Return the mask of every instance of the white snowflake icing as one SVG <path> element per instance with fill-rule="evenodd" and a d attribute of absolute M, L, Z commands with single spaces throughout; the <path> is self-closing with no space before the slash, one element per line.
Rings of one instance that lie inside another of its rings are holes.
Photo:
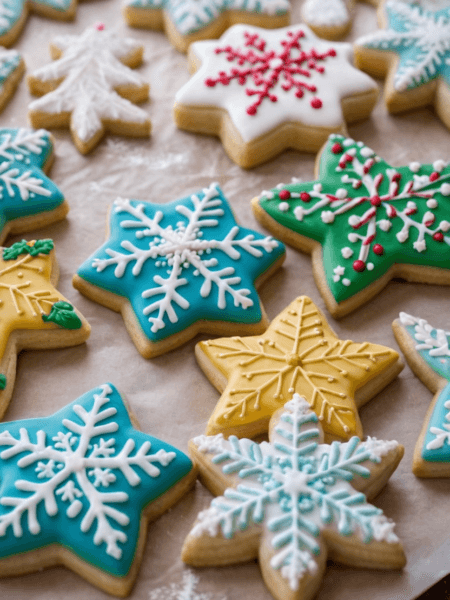
<path fill-rule="evenodd" d="M 31 535 L 38 535 L 41 530 L 37 509 L 42 503 L 48 516 L 55 516 L 61 508 L 56 499 L 68 504 L 66 514 L 69 519 L 75 519 L 84 508 L 80 498 L 86 499 L 87 507 L 79 525 L 80 531 L 87 533 L 96 522 L 93 540 L 96 545 L 105 544 L 107 554 L 117 559 L 121 559 L 122 551 L 118 543 L 127 541 L 126 527 L 130 518 L 116 506 L 128 501 L 129 496 L 125 491 L 104 492 L 101 488 L 106 488 L 117 478 L 112 471 L 120 471 L 128 484 L 134 487 L 140 485 L 143 473 L 152 478 L 159 477 L 160 469 L 157 465 L 167 466 L 177 454 L 160 449 L 154 454 L 149 453 L 152 444 L 147 440 L 135 451 L 134 439 L 127 439 L 120 451 L 116 450 L 114 437 L 103 438 L 91 448 L 92 437 L 116 433 L 119 428 L 118 422 L 110 419 L 117 413 L 116 407 L 108 406 L 111 386 L 103 385 L 99 394 L 94 394 L 92 409 L 86 410 L 83 406 L 75 404 L 72 410 L 82 423 L 63 418 L 61 425 L 70 431 L 64 433 L 60 431 L 48 444 L 46 431 L 37 430 L 35 443 L 31 439 L 26 427 L 21 428 L 19 437 L 14 437 L 5 429 L 0 435 L 0 446 L 6 447 L 0 454 L 3 469 L 7 469 L 10 460 L 16 458 L 19 469 L 36 464 L 35 471 L 40 482 L 17 478 L 14 485 L 21 494 L 17 496 L 3 496 L 0 500 L 1 506 L 12 507 L 9 511 L 0 515 L 0 537 L 4 536 L 10 527 L 16 538 L 22 537 L 24 518 Z"/>
<path fill-rule="evenodd" d="M 450 84 L 450 6 L 432 11 L 404 2 L 390 1 L 386 3 L 386 13 L 388 17 L 388 25 L 387 29 L 370 34 L 357 40 L 357 44 L 367 47 L 396 52 L 401 58 L 394 79 L 394 88 L 401 92 L 421 85 L 440 75 Z"/>
<path fill-rule="evenodd" d="M 450 333 L 442 329 L 436 329 L 432 326 L 424 319 L 415 317 L 404 312 L 401 312 L 399 316 L 400 318 L 400 322 L 405 326 L 414 326 L 414 339 L 419 342 L 414 348 L 419 351 L 424 350 L 428 350 L 430 356 L 450 356 L 449 339 Z"/>
<path fill-rule="evenodd" d="M 347 4 L 344 0 L 306 0 L 302 7 L 302 14 L 303 18 L 308 25 L 318 27 L 339 27 L 344 26 L 350 21 L 350 16 Z"/>
<path fill-rule="evenodd" d="M 190 571 L 184 571 L 181 585 L 173 584 L 173 583 L 168 586 L 161 587 L 151 591 L 149 595 L 149 600 L 226 600 L 225 596 L 220 594 L 201 592 L 197 589 L 200 581 L 199 577 Z"/>
<path fill-rule="evenodd" d="M 370 477 L 370 462 L 379 463 L 382 457 L 399 446 L 396 441 L 386 442 L 370 438 L 364 443 L 356 437 L 345 443 L 334 442 L 330 445 L 320 444 L 321 436 L 317 417 L 311 410 L 306 400 L 295 393 L 293 399 L 287 403 L 280 420 L 276 426 L 274 438 L 270 444 L 264 442 L 259 444 L 246 439 L 199 436 L 193 440 L 200 451 L 214 454 L 212 462 L 220 465 L 225 474 L 237 477 L 239 482 L 236 488 L 228 488 L 222 496 L 213 500 L 210 508 L 201 512 L 191 532 L 192 536 L 215 536 L 220 532 L 228 539 L 249 525 L 262 523 L 271 536 L 270 542 L 274 550 L 270 565 L 288 581 L 291 589 L 296 590 L 303 575 L 317 572 L 316 554 L 320 553 L 320 535 L 322 530 L 329 526 L 344 536 L 357 535 L 367 544 L 372 540 L 394 543 L 399 541 L 393 530 L 395 525 L 385 517 L 380 510 L 367 503 L 365 495 L 354 490 L 350 482 L 357 476 Z"/>

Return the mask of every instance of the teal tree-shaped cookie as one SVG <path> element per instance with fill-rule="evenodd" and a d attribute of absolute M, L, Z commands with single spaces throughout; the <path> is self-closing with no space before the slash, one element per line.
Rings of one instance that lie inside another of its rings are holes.
<path fill-rule="evenodd" d="M 119 198 L 114 202 L 110 224 L 110 236 L 104 245 L 82 265 L 74 279 L 75 288 L 115 310 L 120 310 L 125 314 L 130 333 L 140 352 L 146 357 L 154 356 L 172 348 L 191 338 L 199 331 L 224 333 L 248 331 L 259 333 L 265 330 L 267 321 L 255 289 L 255 280 L 261 281 L 284 260 L 284 246 L 272 238 L 238 226 L 226 199 L 216 183 L 198 193 L 165 205 L 160 205 Z"/>
<path fill-rule="evenodd" d="M 379 292 L 393 276 L 408 277 L 415 265 L 422 267 L 421 282 L 450 284 L 450 166 L 440 159 L 431 164 L 411 163 L 407 166 L 393 168 L 362 143 L 337 135 L 331 135 L 318 160 L 318 180 L 311 182 L 277 186 L 274 190 L 264 193 L 252 202 L 257 218 L 278 236 L 301 250 L 313 253 L 313 266 L 318 284 L 331 313 L 337 317 L 347 314 Z"/>
<path fill-rule="evenodd" d="M 20 233 L 61 219 L 67 214 L 68 208 L 62 193 L 50 179 L 45 175 L 44 170 L 50 166 L 53 150 L 53 146 L 49 133 L 44 130 L 34 130 L 23 128 L 0 128 L 0 245 L 9 233 Z"/>
<path fill-rule="evenodd" d="M 435 328 L 422 318 L 417 318 L 406 313 L 401 312 L 398 320 L 394 321 L 393 327 L 396 338 L 412 370 L 435 395 L 432 403 L 428 411 L 414 452 L 413 471 L 417 476 L 426 477 L 437 477 L 450 476 L 450 332 Z"/>
<path fill-rule="evenodd" d="M 135 429 L 120 394 L 110 383 L 92 390 L 50 417 L 0 424 L 0 461 L 2 476 L 0 492 L 0 575 L 21 573 L 51 564 L 75 565 L 75 570 L 106 591 L 121 595 L 128 593 L 136 576 L 141 553 L 136 551 L 147 529 L 143 523 L 162 514 L 161 499 L 169 492 L 165 508 L 169 508 L 192 483 L 195 476 L 191 462 L 186 455 L 167 444 Z M 41 550 L 41 564 L 33 559 L 37 550 L 53 544 L 58 545 L 51 555 L 57 559 L 49 562 Z M 152 511 L 152 503 L 158 499 L 160 505 Z"/>
<path fill-rule="evenodd" d="M 368 503 L 363 490 L 368 490 L 373 497 L 378 492 L 395 469 L 403 454 L 403 448 L 395 441 L 382 441 L 371 438 L 362 443 L 356 436 L 345 443 L 323 444 L 323 433 L 318 418 L 304 398 L 295 393 L 293 399 L 272 417 L 270 442 L 257 443 L 232 436 L 227 440 L 220 434 L 213 436 L 200 436 L 191 441 L 190 449 L 208 486 L 216 493 L 224 494 L 213 500 L 210 507 L 200 513 L 184 545 L 182 557 L 185 562 L 198 566 L 221 565 L 259 557 L 263 578 L 277 600 L 308 600 L 317 592 L 328 558 L 360 566 L 378 568 L 401 568 L 406 560 L 401 545 L 393 530 L 395 525 L 385 517 L 381 510 Z"/>

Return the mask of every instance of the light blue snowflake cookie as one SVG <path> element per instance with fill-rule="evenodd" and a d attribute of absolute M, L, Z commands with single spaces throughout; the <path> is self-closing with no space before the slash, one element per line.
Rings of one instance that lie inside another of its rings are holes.
<path fill-rule="evenodd" d="M 19 53 L 15 50 L 10 50 L 0 47 L 0 112 L 5 107 L 14 93 L 19 83 L 25 69 L 24 61 Z"/>
<path fill-rule="evenodd" d="M 23 233 L 63 219 L 69 210 L 62 193 L 50 179 L 45 175 L 44 171 L 49 169 L 53 159 L 53 144 L 49 133 L 43 129 L 37 130 L 22 128 L 0 128 L 0 245 L 10 233 Z"/>
<path fill-rule="evenodd" d="M 50 417 L 0 424 L 0 467 L 2 475 L 0 486 L 0 576 L 19 574 L 58 564 L 67 566 L 107 592 L 122 596 L 128 594 L 136 577 L 144 549 L 147 522 L 156 518 L 176 502 L 195 481 L 195 471 L 191 462 L 185 454 L 169 445 L 136 429 L 132 416 L 117 390 L 109 383 L 92 390 Z"/>
<path fill-rule="evenodd" d="M 368 503 L 364 492 L 373 497 L 379 492 L 403 456 L 403 447 L 395 441 L 381 441 L 370 437 L 363 443 L 356 436 L 344 443 L 323 444 L 323 434 L 319 420 L 304 398 L 295 393 L 293 399 L 272 417 L 269 443 L 258 443 L 232 436 L 227 440 L 221 435 L 196 437 L 190 443 L 190 453 L 198 464 L 203 481 L 214 494 L 224 494 L 213 500 L 210 507 L 200 513 L 183 547 L 182 560 L 195 566 L 217 566 L 259 558 L 263 578 L 276 600 L 308 600 L 316 594 L 326 566 L 327 558 L 360 567 L 381 568 L 400 568 L 406 563 L 402 547 L 394 531 L 394 524 L 385 517 L 381 510 Z"/>
<path fill-rule="evenodd" d="M 183 343 L 200 332 L 219 334 L 259 334 L 267 328 L 268 322 L 255 288 L 283 263 L 285 255 L 284 246 L 270 236 L 264 236 L 254 231 L 238 226 L 226 199 L 217 184 L 212 184 L 200 192 L 165 205 L 154 204 L 119 198 L 114 203 L 110 220 L 110 234 L 105 244 L 82 265 L 74 277 L 74 286 L 87 296 L 112 309 L 123 313 L 127 328 L 140 353 L 147 358 L 163 353 Z"/>
<path fill-rule="evenodd" d="M 450 471 L 450 332 L 442 329 L 436 329 L 424 319 L 415 317 L 403 312 L 393 324 L 394 334 L 412 370 L 435 395 L 426 415 L 422 429 L 415 448 L 413 463 L 413 472 L 420 477 L 450 477 Z"/>
<path fill-rule="evenodd" d="M 355 65 L 378 77 L 388 76 L 385 87 L 385 99 L 388 110 L 393 113 L 429 105 L 433 105 L 439 117 L 450 129 L 450 112 L 447 107 L 450 101 L 450 0 L 438 1 L 433 11 L 431 3 L 417 5 L 397 0 L 388 0 L 381 10 L 381 24 L 385 29 L 365 36 L 357 40 L 355 46 Z"/>

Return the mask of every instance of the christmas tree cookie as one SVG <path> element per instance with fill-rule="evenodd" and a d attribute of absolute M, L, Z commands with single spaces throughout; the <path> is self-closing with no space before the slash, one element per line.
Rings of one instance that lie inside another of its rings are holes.
<path fill-rule="evenodd" d="M 290 20 L 290 0 L 139 0 L 125 0 L 124 7 L 124 15 L 129 25 L 159 30 L 164 29 L 171 43 L 181 52 L 186 52 L 193 41 L 217 38 L 233 24 L 244 23 L 266 28 L 276 28 L 288 25 Z"/>
<path fill-rule="evenodd" d="M 25 64 L 20 54 L 15 50 L 10 50 L 0 47 L 0 111 L 2 111 L 14 93 L 21 79 L 25 69 Z"/>
<path fill-rule="evenodd" d="M 165 205 L 118 198 L 113 206 L 110 221 L 110 232 L 106 243 L 85 262 L 74 277 L 74 286 L 90 298 L 122 314 L 127 328 L 140 353 L 147 358 L 156 356 L 180 345 L 200 332 L 216 334 L 235 333 L 249 334 L 263 332 L 267 325 L 267 320 L 255 288 L 269 277 L 283 262 L 285 255 L 284 245 L 269 236 L 238 226 L 230 207 L 218 185 L 214 183 L 198 193 Z"/>
<path fill-rule="evenodd" d="M 197 360 L 207 376 L 222 395 L 209 421 L 206 432 L 209 436 L 220 433 L 242 437 L 253 437 L 267 431 L 270 418 L 296 392 L 305 397 L 321 422 L 327 440 L 348 439 L 353 435 L 362 436 L 362 428 L 357 410 L 391 381 L 403 368 L 397 352 L 386 347 L 366 342 L 360 343 L 339 339 L 330 328 L 323 314 L 309 298 L 302 296 L 295 300 L 273 320 L 268 329 L 260 336 L 223 338 L 198 343 L 196 347 Z"/>
<path fill-rule="evenodd" d="M 361 142 L 332 134 L 316 161 L 316 181 L 279 186 L 252 201 L 257 219 L 282 239 L 302 251 L 311 253 L 315 278 L 329 310 L 337 318 L 354 310 L 382 290 L 392 277 L 427 283 L 450 285 L 450 165 L 439 159 L 432 164 L 411 163 L 407 166 L 393 168 Z"/>
<path fill-rule="evenodd" d="M 178 127 L 185 130 L 219 136 L 229 157 L 243 168 L 250 168 L 274 157 L 287 148 L 313 152 L 318 151 L 331 133 L 346 133 L 346 124 L 369 116 L 378 96 L 378 88 L 373 80 L 352 66 L 352 50 L 349 44 L 326 42 L 318 38 L 303 24 L 270 31 L 244 25 L 235 25 L 226 31 L 219 41 L 201 41 L 191 45 L 188 56 L 194 76 L 177 92 L 174 109 L 174 118 Z"/>
<path fill-rule="evenodd" d="M 420 477 L 450 477 L 450 471 L 450 332 L 435 328 L 424 319 L 415 317 L 402 312 L 399 317 L 393 324 L 394 334 L 412 370 L 435 395 L 432 403 L 425 417 L 424 424 L 415 448 L 413 463 L 413 472 Z"/>
<path fill-rule="evenodd" d="M 63 35 L 56 37 L 51 46 L 51 52 L 54 62 L 35 71 L 27 77 L 31 93 L 44 96 L 32 102 L 29 107 L 29 118 L 34 127 L 70 127 L 74 142 L 79 151 L 84 154 L 92 150 L 107 131 L 114 134 L 130 136 L 148 136 L 150 132 L 150 122 L 146 112 L 134 104 L 148 99 L 149 86 L 133 69 L 142 63 L 143 46 L 129 38 L 122 38 L 113 30 L 107 32 L 101 24 L 86 30 L 80 35 Z"/>
<path fill-rule="evenodd" d="M 450 128 L 450 7 L 448 0 L 437 4 L 434 10 L 429 6 L 413 5 L 407 2 L 388 0 L 380 12 L 380 26 L 386 28 L 356 40 L 355 48 L 355 63 L 358 67 L 379 78 L 387 76 L 384 95 L 389 112 L 396 113 L 431 104 L 446 126 Z"/>
<path fill-rule="evenodd" d="M 89 336 L 90 328 L 87 322 L 55 288 L 58 277 L 58 269 L 51 239 L 28 242 L 17 242 L 10 247 L 1 249 L 0 268 L 0 418 L 5 413 L 12 395 L 16 371 L 17 353 L 24 349 L 49 349 L 67 347 L 80 344 L 86 341 Z"/>
<path fill-rule="evenodd" d="M 328 559 L 361 568 L 400 569 L 406 563 L 403 549 L 394 531 L 394 525 L 381 511 L 368 502 L 383 487 L 403 456 L 403 447 L 395 441 L 381 441 L 370 437 L 363 443 L 355 436 L 345 443 L 324 444 L 320 422 L 304 399 L 296 394 L 271 420 L 270 441 L 258 444 L 246 439 L 224 439 L 222 435 L 196 437 L 190 443 L 190 452 L 199 468 L 202 481 L 218 497 L 213 500 L 210 507 L 200 513 L 184 544 L 181 559 L 194 566 L 219 566 L 258 558 L 264 581 L 276 600 L 309 600 L 317 593 Z"/>
<path fill-rule="evenodd" d="M 0 465 L 2 474 L 0 524 L 0 576 L 18 575 L 57 565 L 64 565 L 110 594 L 124 596 L 129 593 L 137 575 L 145 547 L 147 523 L 157 518 L 177 501 L 195 481 L 195 471 L 189 458 L 177 449 L 138 430 L 136 420 L 116 389 L 110 384 L 105 384 L 85 394 L 52 416 L 0 424 Z"/>

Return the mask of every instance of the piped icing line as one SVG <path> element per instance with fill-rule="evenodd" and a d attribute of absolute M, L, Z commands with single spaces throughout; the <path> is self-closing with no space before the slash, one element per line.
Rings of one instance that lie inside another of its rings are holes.
<path fill-rule="evenodd" d="M 429 165 L 416 163 L 396 168 L 392 167 L 361 142 L 338 135 L 331 135 L 320 157 L 318 179 L 312 182 L 280 186 L 258 198 L 258 206 L 280 225 L 301 236 L 320 243 L 323 247 L 322 264 L 329 290 L 337 303 L 347 300 L 367 287 L 383 275 L 395 264 L 413 264 L 448 269 L 450 264 L 450 222 L 448 218 L 450 207 L 450 165 L 440 159 Z"/>
<path fill-rule="evenodd" d="M 260 560 L 267 561 L 264 568 L 275 574 L 280 573 L 284 587 L 277 585 L 278 598 L 286 597 L 289 589 L 292 598 L 304 597 L 300 594 L 306 578 L 310 592 L 315 593 L 326 562 L 326 529 L 334 532 L 333 544 L 338 544 L 339 538 L 349 538 L 369 557 L 371 553 L 371 545 L 385 545 L 387 551 L 396 553 L 393 569 L 404 564 L 404 556 L 392 522 L 379 509 L 368 503 L 363 491 L 370 482 L 373 469 L 395 467 L 404 452 L 396 441 L 381 441 L 371 437 L 365 442 L 354 436 L 346 443 L 334 442 L 330 445 L 323 444 L 323 435 L 319 419 L 310 409 L 308 402 L 296 393 L 292 399 L 277 413 L 271 425 L 270 442 L 256 443 L 248 439 L 240 440 L 233 436 L 227 439 L 222 436 L 200 436 L 192 440 L 190 446 L 194 456 L 200 456 L 200 471 L 208 469 L 208 477 L 219 475 L 233 477 L 233 487 L 228 487 L 222 495 L 212 500 L 210 508 L 200 512 L 183 548 L 182 560 L 194 563 L 208 537 L 220 537 L 230 550 L 239 531 L 261 535 L 261 544 L 268 544 L 271 549 L 269 560 L 260 553 Z M 299 589 L 298 595 L 291 594 Z"/>

